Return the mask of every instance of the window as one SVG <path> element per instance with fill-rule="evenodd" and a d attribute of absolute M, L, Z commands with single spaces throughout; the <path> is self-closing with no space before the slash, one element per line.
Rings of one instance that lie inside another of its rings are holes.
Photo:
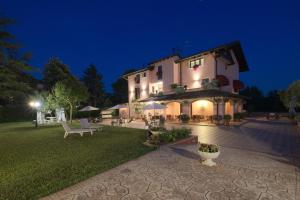
<path fill-rule="evenodd" d="M 163 76 L 162 70 L 162 66 L 158 66 L 157 75 L 157 79 L 160 80 L 162 79 L 162 74 Z"/>
<path fill-rule="evenodd" d="M 144 72 L 143 75 L 143 77 L 146 77 L 146 72 Z"/>
<path fill-rule="evenodd" d="M 140 88 L 135 88 L 135 99 L 140 99 Z"/>
<path fill-rule="evenodd" d="M 137 74 L 135 78 L 135 83 L 139 84 L 140 82 L 140 74 Z"/>
<path fill-rule="evenodd" d="M 198 59 L 190 61 L 190 68 L 193 68 L 195 66 L 199 66 L 203 65 L 203 58 L 199 58 L 201 59 Z"/>
<path fill-rule="evenodd" d="M 152 87 L 152 93 L 156 92 L 155 91 L 155 89 L 153 85 Z"/>
<path fill-rule="evenodd" d="M 203 86 L 209 83 L 209 78 L 204 78 L 206 79 L 202 79 L 201 86 Z"/>

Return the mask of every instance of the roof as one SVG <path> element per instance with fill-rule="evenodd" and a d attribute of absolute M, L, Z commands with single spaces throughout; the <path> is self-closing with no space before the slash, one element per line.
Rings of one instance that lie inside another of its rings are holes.
<path fill-rule="evenodd" d="M 198 57 L 209 53 L 216 52 L 221 52 L 222 50 L 231 49 L 233 50 L 237 59 L 239 65 L 240 71 L 241 72 L 247 71 L 249 70 L 247 62 L 242 49 L 241 45 L 239 41 L 234 41 L 229 43 L 217 46 L 217 47 L 202 51 L 198 52 L 198 53 L 187 56 L 180 59 L 176 61 L 176 63 L 181 62 L 185 60 Z"/>
<path fill-rule="evenodd" d="M 157 101 L 176 100 L 192 99 L 199 98 L 204 98 L 219 97 L 236 98 L 240 99 L 244 99 L 245 97 L 241 95 L 228 92 L 214 89 L 209 89 L 211 90 L 203 90 L 187 92 L 182 93 L 178 94 L 175 93 L 171 94 L 152 97 L 145 99 L 144 99 L 139 102 Z"/>
<path fill-rule="evenodd" d="M 147 66 L 133 72 L 123 75 L 123 77 L 128 77 L 130 75 L 138 73 L 145 71 L 147 71 L 151 65 L 164 60 L 177 56 L 180 58 L 181 57 L 180 54 L 176 53 L 175 54 L 171 54 L 167 56 L 165 56 L 155 60 L 153 60 L 147 64 Z"/>

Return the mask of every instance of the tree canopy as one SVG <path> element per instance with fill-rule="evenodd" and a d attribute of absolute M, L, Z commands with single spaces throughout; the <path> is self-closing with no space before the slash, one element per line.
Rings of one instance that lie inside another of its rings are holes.
<path fill-rule="evenodd" d="M 88 91 L 90 95 L 88 101 L 89 104 L 93 106 L 102 107 L 105 102 L 105 96 L 104 85 L 102 79 L 102 74 L 98 72 L 95 66 L 93 65 L 89 65 L 84 72 L 84 74 L 82 80 Z"/>
<path fill-rule="evenodd" d="M 51 108 L 56 106 L 65 108 L 69 109 L 69 116 L 71 123 L 74 109 L 82 102 L 86 101 L 89 97 L 88 92 L 86 88 L 83 84 L 78 81 L 66 82 L 61 81 L 56 83 L 51 92 L 47 98 L 48 104 Z"/>
<path fill-rule="evenodd" d="M 50 58 L 50 59 L 46 65 L 45 66 L 43 72 L 43 81 L 45 88 L 45 89 L 50 90 L 53 88 L 56 83 L 60 81 L 64 81 L 67 82 L 76 80 L 76 79 L 72 74 L 69 69 L 68 66 L 61 61 L 57 58 Z"/>
<path fill-rule="evenodd" d="M 300 108 L 300 80 L 296 80 L 298 81 L 295 81 L 290 85 L 289 86 L 285 91 L 281 91 L 280 93 L 280 97 L 282 101 L 286 107 L 287 108 L 288 108 L 291 115 L 295 115 L 296 110 L 294 109 L 299 108 Z"/>
<path fill-rule="evenodd" d="M 111 96 L 111 100 L 113 104 L 116 104 L 128 102 L 128 85 L 127 80 L 121 77 L 120 77 L 112 84 L 113 92 Z M 136 71 L 135 69 L 130 69 L 126 71 L 125 71 L 123 75 Z"/>
<path fill-rule="evenodd" d="M 0 105 L 13 104 L 22 104 L 28 95 L 34 92 L 34 88 L 38 81 L 34 77 L 27 72 L 33 68 L 29 64 L 30 57 L 31 57 L 29 53 L 25 53 L 21 54 L 19 50 L 20 45 L 16 44 L 14 36 L 6 30 L 6 27 L 12 24 L 12 20 L 4 18 L 0 18 Z"/>

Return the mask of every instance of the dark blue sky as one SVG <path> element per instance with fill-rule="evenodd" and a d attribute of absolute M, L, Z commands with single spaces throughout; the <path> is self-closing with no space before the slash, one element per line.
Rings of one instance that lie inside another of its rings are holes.
<path fill-rule="evenodd" d="M 183 55 L 192 53 L 234 40 L 240 40 L 242 45 L 251 71 L 241 74 L 241 79 L 248 85 L 257 85 L 265 91 L 273 89 L 282 89 L 288 86 L 292 81 L 300 78 L 300 1 L 282 0 L 186 0 L 138 0 L 134 1 L 128 0 L 117 1 L 113 0 L 100 1 L 92 0 L 79 1 L 71 0 L 53 0 L 49 1 L 31 0 L 0 0 L 0 14 L 14 19 L 18 22 L 11 30 L 23 45 L 25 50 L 33 53 L 32 64 L 42 68 L 51 56 L 58 57 L 71 68 L 72 72 L 80 77 L 86 66 L 93 62 L 103 75 L 107 90 L 111 90 L 111 83 L 127 69 L 134 67 L 138 68 L 152 60 L 171 53 L 171 49 L 177 46 L 183 48 Z"/>

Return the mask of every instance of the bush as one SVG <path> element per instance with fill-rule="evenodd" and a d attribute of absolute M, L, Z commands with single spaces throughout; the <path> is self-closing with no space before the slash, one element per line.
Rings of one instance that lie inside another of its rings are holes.
<path fill-rule="evenodd" d="M 27 106 L 29 105 L 8 105 L 4 107 L 1 107 L 0 105 L 0 122 L 8 122 L 25 121 L 30 121 L 35 120 L 36 116 L 36 111 L 35 111 Z"/>
<path fill-rule="evenodd" d="M 186 123 L 189 122 L 190 118 L 187 114 L 183 114 L 179 115 L 179 119 L 182 123 Z"/>
<path fill-rule="evenodd" d="M 185 138 L 191 135 L 191 129 L 184 128 L 180 128 L 176 129 L 173 128 L 172 130 L 164 132 L 165 133 L 160 134 L 160 141 L 164 143 L 167 143 L 172 142 L 176 140 Z"/>
<path fill-rule="evenodd" d="M 232 118 L 231 115 L 224 115 L 224 120 L 229 122 L 229 120 L 230 122 Z"/>
<path fill-rule="evenodd" d="M 239 121 L 243 118 L 242 113 L 234 113 L 234 121 Z"/>
<path fill-rule="evenodd" d="M 165 131 L 167 130 L 163 127 L 150 127 L 150 130 L 153 131 Z"/>
<path fill-rule="evenodd" d="M 217 145 L 213 144 L 207 144 L 201 143 L 199 147 L 199 151 L 204 152 L 211 153 L 215 153 L 219 151 L 219 147 Z"/>

